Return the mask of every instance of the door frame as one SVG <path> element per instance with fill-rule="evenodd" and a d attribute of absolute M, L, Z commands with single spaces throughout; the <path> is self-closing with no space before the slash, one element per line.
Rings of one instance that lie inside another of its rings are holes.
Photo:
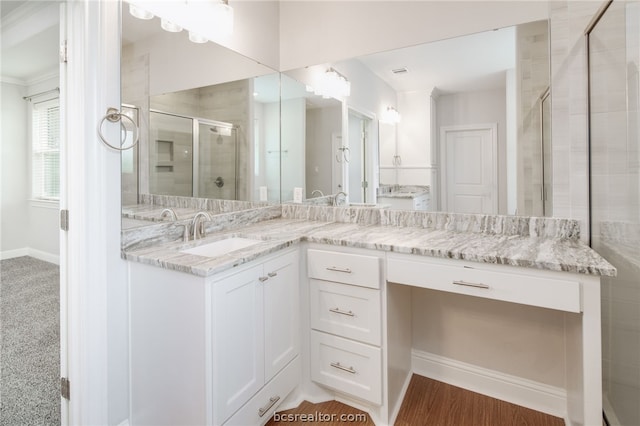
<path fill-rule="evenodd" d="M 492 203 L 494 214 L 498 214 L 499 206 L 498 175 L 498 159 L 497 122 L 487 123 L 463 125 L 440 126 L 440 139 L 438 144 L 440 151 L 440 163 L 439 167 L 440 173 L 440 206 L 443 211 L 447 211 L 448 207 L 447 174 L 446 166 L 447 162 L 446 138 L 448 133 L 452 132 L 482 130 L 489 130 L 491 133 L 491 146 L 493 163 L 492 172 L 493 181 L 491 188 Z"/>

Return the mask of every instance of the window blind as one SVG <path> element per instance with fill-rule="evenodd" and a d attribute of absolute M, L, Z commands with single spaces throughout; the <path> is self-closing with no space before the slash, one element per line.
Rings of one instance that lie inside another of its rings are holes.
<path fill-rule="evenodd" d="M 43 199 L 58 200 L 60 192 L 60 150 L 60 122 L 59 103 L 58 99 L 33 104 L 32 161 L 32 196 L 36 199 Z"/>

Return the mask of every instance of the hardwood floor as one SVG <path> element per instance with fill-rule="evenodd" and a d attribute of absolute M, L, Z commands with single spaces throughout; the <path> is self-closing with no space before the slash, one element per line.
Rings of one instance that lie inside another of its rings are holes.
<path fill-rule="evenodd" d="M 555 417 L 450 385 L 417 375 L 413 375 L 395 424 L 397 426 L 508 426 L 512 425 L 525 426 L 564 426 L 563 419 Z M 313 415 L 321 412 L 325 419 L 334 414 L 335 421 L 298 421 L 286 421 L 287 424 L 300 425 L 307 424 L 340 425 L 351 423 L 366 425 L 374 425 L 368 414 L 365 419 L 357 418 L 352 421 L 339 421 L 341 415 L 361 415 L 366 413 L 336 401 L 314 404 L 305 401 L 297 408 L 279 413 L 280 415 Z M 272 418 L 267 425 L 278 425 L 284 423 L 276 421 Z M 294 420 L 291 416 L 286 420 Z"/>

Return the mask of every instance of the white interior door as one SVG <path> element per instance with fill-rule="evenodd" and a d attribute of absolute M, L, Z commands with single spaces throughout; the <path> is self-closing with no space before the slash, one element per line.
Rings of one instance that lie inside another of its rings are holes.
<path fill-rule="evenodd" d="M 459 213 L 473 213 L 498 214 L 497 173 L 497 124 L 484 124 L 482 125 L 445 127 L 441 128 L 442 182 L 442 198 L 444 210 Z"/>
<path fill-rule="evenodd" d="M 67 345 L 68 341 L 68 248 L 67 231 L 60 230 L 60 248 L 59 252 L 60 280 L 60 377 L 68 379 L 69 373 Z M 59 67 L 60 107 L 60 196 L 59 209 L 68 210 L 68 172 L 67 117 L 66 113 L 67 101 L 67 82 L 66 63 L 61 61 Z M 67 6 L 64 2 L 60 4 L 60 31 L 59 35 L 61 43 L 67 41 Z M 61 396 L 61 426 L 70 425 L 69 412 L 69 400 Z"/>
<path fill-rule="evenodd" d="M 343 146 L 343 142 L 341 134 L 337 133 L 332 133 L 332 150 L 333 154 L 332 163 L 332 170 L 331 174 L 332 178 L 332 193 L 334 194 L 344 190 L 344 180 L 345 156 L 349 155 L 348 153 L 344 154 Z"/>

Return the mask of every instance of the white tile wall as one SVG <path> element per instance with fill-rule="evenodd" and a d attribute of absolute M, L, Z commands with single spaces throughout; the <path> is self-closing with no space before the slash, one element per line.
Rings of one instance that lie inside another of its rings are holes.
<path fill-rule="evenodd" d="M 618 269 L 618 277 L 604 279 L 602 289 L 603 384 L 604 393 L 621 424 L 640 424 L 640 293 L 640 211 L 638 207 L 640 196 L 640 171 L 638 166 L 639 132 L 638 98 L 640 94 L 638 82 L 638 64 L 640 60 L 640 2 L 613 2 L 590 35 L 591 119 L 592 196 L 593 246 Z M 581 177 L 577 174 L 572 180 Z"/>

